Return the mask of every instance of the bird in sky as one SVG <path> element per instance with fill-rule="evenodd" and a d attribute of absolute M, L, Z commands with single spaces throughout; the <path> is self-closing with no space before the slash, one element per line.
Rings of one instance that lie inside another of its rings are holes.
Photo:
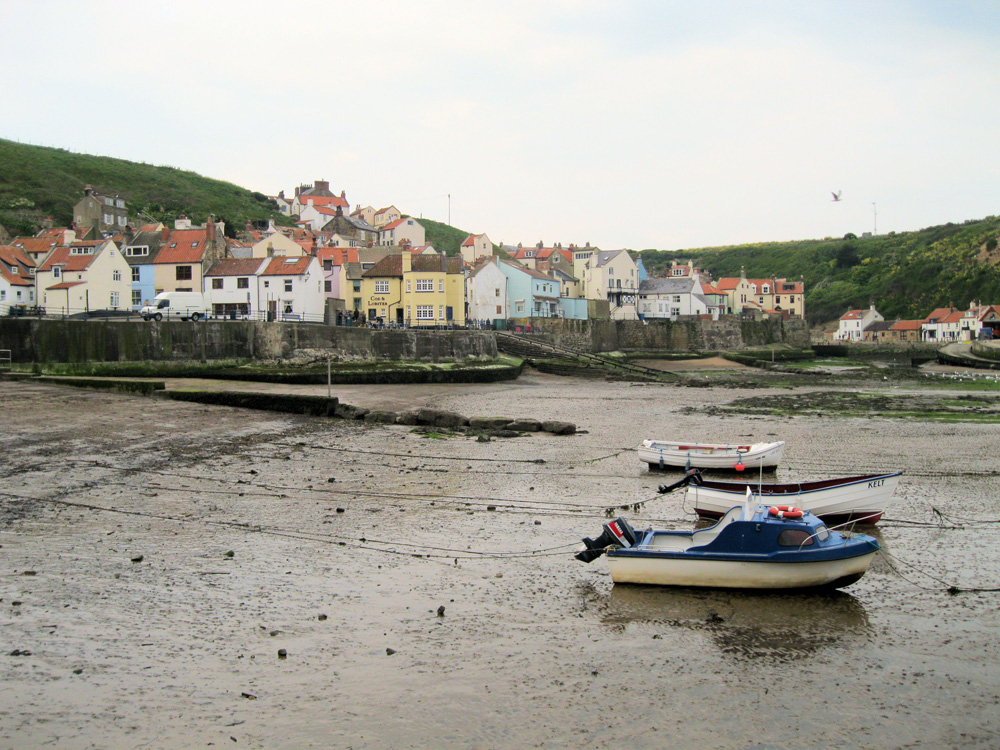
<path fill-rule="evenodd" d="M 833 192 L 831 193 L 833 197 L 832 200 L 833 202 L 837 202 L 841 201 L 841 195 L 842 191 L 836 191 L 838 192 Z"/>

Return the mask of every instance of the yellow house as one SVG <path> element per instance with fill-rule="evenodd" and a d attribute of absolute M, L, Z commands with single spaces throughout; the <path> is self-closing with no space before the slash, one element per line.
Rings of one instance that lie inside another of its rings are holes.
<path fill-rule="evenodd" d="M 465 288 L 460 256 L 448 257 L 441 255 L 414 255 L 408 252 L 387 256 L 363 273 L 361 284 L 362 309 L 368 321 L 380 321 L 384 324 L 421 327 L 436 327 L 465 324 Z"/>
<path fill-rule="evenodd" d="M 251 251 L 251 257 L 256 258 L 285 257 L 300 257 L 307 254 L 303 247 L 279 231 L 268 235 L 252 246 Z"/>

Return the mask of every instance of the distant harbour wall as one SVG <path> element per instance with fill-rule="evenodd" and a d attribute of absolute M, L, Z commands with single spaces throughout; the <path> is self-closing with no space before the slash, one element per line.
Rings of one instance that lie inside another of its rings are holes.
<path fill-rule="evenodd" d="M 13 363 L 57 363 L 196 360 L 205 361 L 246 359 L 261 360 L 291 359 L 306 351 L 327 351 L 338 361 L 378 361 L 406 360 L 435 362 L 480 358 L 491 359 L 497 356 L 495 337 L 490 332 L 458 330 L 380 330 L 307 324 L 245 321 L 207 322 L 119 322 L 0 318 L 0 349 L 10 349 Z"/>
<path fill-rule="evenodd" d="M 533 334 L 550 343 L 595 353 L 618 351 L 738 351 L 744 349 L 779 344 L 805 349 L 810 347 L 809 329 L 805 321 L 800 319 L 781 320 L 776 318 L 749 320 L 733 315 L 716 321 L 693 318 L 685 320 L 576 320 L 552 318 L 535 318 L 510 321 L 508 329 L 530 326 Z"/>

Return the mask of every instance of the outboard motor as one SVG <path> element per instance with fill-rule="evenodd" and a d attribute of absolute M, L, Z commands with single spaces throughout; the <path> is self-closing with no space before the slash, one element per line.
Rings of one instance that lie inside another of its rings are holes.
<path fill-rule="evenodd" d="M 636 541 L 634 530 L 621 516 L 612 521 L 604 524 L 602 534 L 595 539 L 587 538 L 582 539 L 586 549 L 576 554 L 576 559 L 588 563 L 601 556 L 608 547 L 632 547 Z"/>

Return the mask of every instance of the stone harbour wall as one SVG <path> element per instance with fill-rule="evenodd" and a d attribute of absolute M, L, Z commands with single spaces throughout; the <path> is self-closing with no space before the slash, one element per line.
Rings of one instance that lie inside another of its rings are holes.
<path fill-rule="evenodd" d="M 329 351 L 339 360 L 393 360 L 448 361 L 472 358 L 494 359 L 497 355 L 495 337 L 489 332 L 457 330 L 416 330 L 390 331 L 294 323 L 242 321 L 171 322 L 50 320 L 46 319 L 0 318 L 0 349 L 10 349 L 13 363 L 37 363 L 198 360 L 202 361 L 244 359 L 268 360 L 291 359 L 300 351 Z"/>

